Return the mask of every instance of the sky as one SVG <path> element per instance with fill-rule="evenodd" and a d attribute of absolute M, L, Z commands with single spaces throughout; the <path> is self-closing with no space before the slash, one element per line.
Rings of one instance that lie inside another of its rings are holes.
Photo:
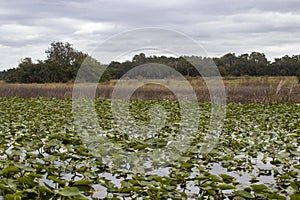
<path fill-rule="evenodd" d="M 259 1 L 249 0 L 245 1 L 237 0 L 163 0 L 158 1 L 132 0 L 121 1 L 103 0 L 53 0 L 49 1 L 37 0 L 0 0 L 0 70 L 17 67 L 23 58 L 30 57 L 35 61 L 46 59 L 45 51 L 53 41 L 69 42 L 78 50 L 91 54 L 100 43 L 122 32 L 145 27 L 156 27 L 179 32 L 191 38 L 204 48 L 210 57 L 219 57 L 230 52 L 238 55 L 255 51 L 265 53 L 269 60 L 286 55 L 300 55 L 300 0 L 263 0 Z M 106 63 L 110 61 L 104 59 L 99 62 Z M 126 42 L 118 45 L 126 45 Z M 172 37 L 167 40 L 172 41 Z"/>

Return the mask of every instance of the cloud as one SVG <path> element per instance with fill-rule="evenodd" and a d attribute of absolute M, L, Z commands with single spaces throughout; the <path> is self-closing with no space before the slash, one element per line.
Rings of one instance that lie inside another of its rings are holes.
<path fill-rule="evenodd" d="M 264 0 L 260 1 L 252 0 L 245 1 L 233 0 L 219 1 L 215 0 L 205 1 L 189 0 L 185 1 L 177 0 L 154 1 L 138 0 L 119 1 L 99 0 L 89 0 L 85 1 L 75 0 L 66 1 L 58 0 L 49 1 L 35 0 L 22 0 L 18 1 L 0 1 L 0 69 L 15 67 L 24 56 L 29 56 L 36 60 L 45 58 L 44 50 L 54 41 L 67 41 L 73 44 L 78 49 L 90 53 L 99 44 L 115 34 L 132 29 L 146 27 L 159 27 L 181 32 L 189 36 L 201 44 L 208 52 L 210 56 L 220 56 L 228 52 L 244 53 L 254 51 L 264 52 L 270 58 L 278 57 L 287 54 L 298 54 L 300 27 L 300 2 L 296 0 L 288 0 L 284 2 L 277 0 Z M 127 41 L 126 45 L 134 42 L 134 37 L 131 41 Z M 107 51 L 113 51 L 113 47 Z"/>
<path fill-rule="evenodd" d="M 115 25 L 110 23 L 100 23 L 102 22 L 97 23 L 91 22 L 86 22 L 88 23 L 83 23 L 79 25 L 76 25 L 76 29 L 78 29 L 73 33 L 76 35 L 81 35 L 92 34 L 110 31 L 110 30 L 114 29 Z"/>

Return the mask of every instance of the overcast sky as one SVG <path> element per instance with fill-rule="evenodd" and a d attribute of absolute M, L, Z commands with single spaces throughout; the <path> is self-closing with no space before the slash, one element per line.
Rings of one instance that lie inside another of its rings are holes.
<path fill-rule="evenodd" d="M 238 54 L 256 51 L 265 53 L 268 58 L 281 57 L 286 54 L 291 55 L 300 54 L 300 0 L 269 0 L 257 1 L 249 0 L 245 1 L 237 0 L 162 0 L 158 1 L 132 0 L 121 1 L 103 0 L 53 0 L 49 1 L 37 0 L 0 0 L 0 69 L 15 68 L 23 57 L 31 57 L 35 60 L 40 59 L 45 59 L 45 51 L 53 41 L 66 41 L 72 43 L 76 49 L 89 53 L 101 42 L 115 34 L 137 28 L 150 27 L 158 27 L 181 32 L 192 38 L 205 48 L 209 56 L 220 56 L 231 51 Z"/>

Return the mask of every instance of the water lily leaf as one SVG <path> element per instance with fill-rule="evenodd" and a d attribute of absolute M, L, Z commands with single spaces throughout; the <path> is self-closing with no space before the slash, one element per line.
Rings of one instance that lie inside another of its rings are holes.
<path fill-rule="evenodd" d="M 80 191 L 77 187 L 66 187 L 62 189 L 57 192 L 57 194 L 61 195 L 62 196 L 69 197 L 74 196 L 87 199 Z"/>
<path fill-rule="evenodd" d="M 207 192 L 209 195 L 215 196 L 216 195 L 216 191 L 211 189 L 208 189 Z"/>
<path fill-rule="evenodd" d="M 77 180 L 79 181 L 75 181 L 73 185 L 76 186 L 88 186 L 92 184 L 92 181 L 88 180 Z"/>
<path fill-rule="evenodd" d="M 232 183 L 235 178 L 236 177 L 229 176 L 231 175 L 223 174 L 218 175 L 223 179 L 225 183 Z"/>
<path fill-rule="evenodd" d="M 286 200 L 286 197 L 282 195 L 275 193 L 271 193 L 273 194 L 268 194 L 267 197 L 269 199 L 284 200 Z"/>
<path fill-rule="evenodd" d="M 254 192 L 259 193 L 266 193 L 270 192 L 270 189 L 266 186 L 262 184 L 258 184 L 260 185 L 251 185 L 251 189 L 252 188 Z"/>
<path fill-rule="evenodd" d="M 129 180 L 128 182 L 132 184 L 134 186 L 139 186 L 140 185 L 139 181 L 135 180 Z"/>
<path fill-rule="evenodd" d="M 124 187 L 120 188 L 118 192 L 123 193 L 129 193 L 134 189 L 132 188 L 122 188 Z"/>
<path fill-rule="evenodd" d="M 13 194 L 7 194 L 6 196 L 5 194 L 5 199 L 8 200 L 22 200 L 22 196 L 21 195 Z"/>
<path fill-rule="evenodd" d="M 208 178 L 215 182 L 221 182 L 219 183 L 224 182 L 217 176 L 212 174 L 206 177 Z"/>
<path fill-rule="evenodd" d="M 64 185 L 68 182 L 66 180 L 62 180 L 56 177 L 56 176 L 51 175 L 47 177 L 48 179 L 53 181 L 61 185 Z"/>
<path fill-rule="evenodd" d="M 55 192 L 53 191 L 49 188 L 49 187 L 45 185 L 46 186 L 39 186 L 39 190 L 41 194 L 50 193 L 51 194 Z"/>
<path fill-rule="evenodd" d="M 228 190 L 235 189 L 235 186 L 227 184 L 219 184 L 218 187 L 219 188 L 222 190 Z"/>
<path fill-rule="evenodd" d="M 284 174 L 278 177 L 283 180 L 285 179 L 285 180 L 293 178 L 291 176 L 287 174 Z"/>
<path fill-rule="evenodd" d="M 300 184 L 300 182 L 293 182 L 289 185 L 296 191 L 299 192 Z"/>
<path fill-rule="evenodd" d="M 168 191 L 174 191 L 176 188 L 176 186 L 170 186 L 166 185 L 162 187 Z"/>
<path fill-rule="evenodd" d="M 149 182 L 147 181 L 142 181 L 144 180 L 140 181 L 140 185 L 143 186 L 153 185 Z"/>
<path fill-rule="evenodd" d="M 37 185 L 39 184 L 36 182 L 34 182 L 34 177 L 26 176 L 22 176 L 24 177 L 21 177 L 17 179 L 18 183 L 26 185 L 31 185 L 29 186 L 33 187 Z"/>
<path fill-rule="evenodd" d="M 41 178 L 43 178 L 43 175 L 41 174 L 30 173 L 28 176 L 40 179 Z"/>
<path fill-rule="evenodd" d="M 13 175 L 18 173 L 20 171 L 15 165 L 12 165 L 8 166 L 2 170 L 2 174 L 7 177 L 9 177 Z"/>
<path fill-rule="evenodd" d="M 194 165 L 191 163 L 187 162 L 183 162 L 181 165 L 183 169 L 184 168 L 188 169 L 193 167 Z"/>
<path fill-rule="evenodd" d="M 300 194 L 293 194 L 290 196 L 290 200 L 300 200 Z"/>
<path fill-rule="evenodd" d="M 236 196 L 232 199 L 235 200 L 245 200 L 245 198 L 238 196 Z"/>
<path fill-rule="evenodd" d="M 23 191 L 27 193 L 32 193 L 37 195 L 38 193 L 36 190 L 32 189 L 27 189 Z"/>
<path fill-rule="evenodd" d="M 254 199 L 254 197 L 248 192 L 244 190 L 237 190 L 239 191 L 235 191 L 232 193 L 238 196 L 241 197 L 248 199 Z"/>

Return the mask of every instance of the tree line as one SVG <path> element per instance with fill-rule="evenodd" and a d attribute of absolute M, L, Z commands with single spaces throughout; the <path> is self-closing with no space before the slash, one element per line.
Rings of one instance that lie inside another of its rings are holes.
<path fill-rule="evenodd" d="M 253 52 L 250 54 L 244 54 L 237 56 L 233 53 L 229 53 L 219 58 L 212 58 L 192 56 L 182 56 L 178 58 L 161 56 L 159 57 L 155 56 L 151 56 L 147 57 L 142 53 L 133 57 L 132 61 L 118 62 L 110 62 L 109 68 L 111 75 L 113 79 L 119 79 L 124 74 L 131 69 L 136 66 L 147 63 L 158 63 L 167 65 L 175 69 L 183 75 L 192 77 L 199 76 L 199 71 L 198 73 L 199 66 L 195 67 L 193 60 L 197 60 L 201 67 L 212 65 L 216 65 L 219 71 L 222 76 L 246 76 L 244 75 L 253 76 L 294 76 L 299 75 L 300 71 L 300 55 L 295 56 L 291 56 L 291 57 L 287 55 L 281 58 L 275 58 L 274 62 L 267 61 L 265 54 L 257 52 Z"/>
<path fill-rule="evenodd" d="M 99 81 L 106 81 L 110 80 L 110 75 L 108 71 L 101 73 L 104 66 L 98 61 L 87 54 L 77 50 L 69 43 L 57 42 L 53 42 L 49 48 L 44 52 L 47 54 L 47 58 L 44 60 L 39 60 L 34 63 L 31 58 L 27 57 L 21 60 L 21 63 L 17 66 L 19 67 L 6 70 L 0 72 L 0 78 L 6 82 L 11 83 L 60 83 L 70 82 L 74 81 L 77 75 L 79 69 L 83 63 L 88 66 L 86 71 L 81 74 L 82 75 L 81 80 L 87 82 L 91 81 L 95 82 L 95 80 Z M 100 72 L 102 76 L 100 80 L 98 79 Z"/>
<path fill-rule="evenodd" d="M 147 72 L 137 70 L 132 73 L 126 73 L 135 67 L 148 63 L 147 67 L 151 67 L 151 63 L 166 65 L 174 69 L 182 75 L 194 77 L 199 75 L 199 68 L 204 71 L 206 76 L 213 75 L 216 73 L 208 70 L 211 65 L 216 65 L 218 70 L 222 76 L 298 76 L 300 82 L 300 55 L 284 56 L 281 58 L 276 58 L 273 62 L 269 61 L 263 53 L 255 52 L 248 54 L 237 55 L 233 53 L 229 53 L 221 57 L 210 58 L 206 57 L 194 56 L 166 57 L 167 56 L 147 56 L 143 53 L 134 56 L 130 62 L 129 60 L 122 62 L 113 61 L 107 66 L 103 65 L 87 54 L 77 50 L 69 43 L 53 42 L 45 52 L 47 56 L 46 60 L 39 60 L 35 63 L 29 58 L 24 58 L 21 62 L 18 67 L 0 72 L 0 79 L 10 83 L 42 83 L 65 82 L 71 82 L 75 80 L 79 69 L 82 64 L 88 65 L 88 70 L 82 74 L 81 81 L 107 81 L 111 79 L 119 79 L 125 75 L 129 78 L 134 78 L 147 75 Z M 173 75 L 170 70 L 161 71 L 161 69 L 148 73 L 149 78 L 162 78 Z M 97 79 L 102 74 L 100 80 Z M 105 68 L 107 69 L 101 72 Z"/>

